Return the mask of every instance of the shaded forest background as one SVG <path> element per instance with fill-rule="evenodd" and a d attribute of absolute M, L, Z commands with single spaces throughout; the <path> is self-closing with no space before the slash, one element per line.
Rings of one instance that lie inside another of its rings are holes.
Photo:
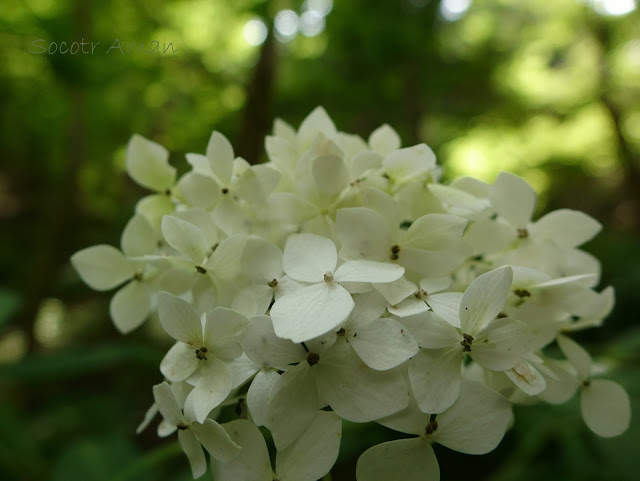
<path fill-rule="evenodd" d="M 401 0 L 389 2 L 330 0 L 225 1 L 193 0 L 151 1 L 11 0 L 3 3 L 0 19 L 0 340 L 0 479 L 10 481 L 155 481 L 191 479 L 187 462 L 174 439 L 158 440 L 152 427 L 137 437 L 134 431 L 152 400 L 151 385 L 162 380 L 157 367 L 168 346 L 152 322 L 125 339 L 116 332 L 108 316 L 109 294 L 93 292 L 81 282 L 67 261 L 76 250 L 99 243 L 118 245 L 121 232 L 143 190 L 127 178 L 124 167 L 125 145 L 134 132 L 165 145 L 180 172 L 187 171 L 185 152 L 203 152 L 212 129 L 226 133 L 241 156 L 252 162 L 265 161 L 263 139 L 277 116 L 296 126 L 315 106 L 323 105 L 341 130 L 366 136 L 381 123 L 388 123 L 398 130 L 405 146 L 424 141 L 435 150 L 448 178 L 469 174 L 491 182 L 502 169 L 524 176 L 539 192 L 537 214 L 560 207 L 584 210 L 605 225 L 602 233 L 585 247 L 603 261 L 602 285 L 616 287 L 617 307 L 602 329 L 581 333 L 580 338 L 610 370 L 609 377 L 627 386 L 636 414 L 629 432 L 613 440 L 599 440 L 582 425 L 577 398 L 565 406 L 517 407 L 515 425 L 497 451 L 482 457 L 463 456 L 436 446 L 444 480 L 637 480 L 637 450 L 640 443 L 640 302 L 640 15 L 633 0 Z M 353 480 L 355 460 L 371 443 L 398 436 L 381 427 L 346 424 L 342 451 L 331 480 Z M 46 43 L 101 42 L 93 54 L 32 54 L 37 38 Z M 159 41 L 159 52 L 125 52 L 127 43 L 149 44 Z M 105 52 L 118 39 L 124 49 Z M 179 50 L 162 53 L 164 43 Z"/>

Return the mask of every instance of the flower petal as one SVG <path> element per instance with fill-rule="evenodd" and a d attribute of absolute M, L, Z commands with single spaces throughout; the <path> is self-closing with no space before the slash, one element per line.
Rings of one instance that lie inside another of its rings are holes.
<path fill-rule="evenodd" d="M 208 360 L 204 361 L 199 371 L 200 377 L 196 386 L 188 396 L 185 402 L 185 412 L 193 412 L 196 421 L 203 423 L 209 413 L 226 399 L 233 387 L 233 377 L 228 367 L 223 362 L 212 356 L 209 356 Z"/>
<path fill-rule="evenodd" d="M 321 155 L 314 159 L 312 165 L 313 176 L 317 186 L 320 191 L 325 194 L 334 196 L 340 193 L 343 189 L 347 187 L 349 183 L 349 173 L 342 157 L 335 155 Z"/>
<path fill-rule="evenodd" d="M 248 357 L 257 364 L 264 367 L 282 368 L 288 365 L 305 359 L 306 355 L 305 351 L 300 344 L 295 344 L 289 340 L 276 336 L 270 316 L 254 316 L 249 321 L 249 326 L 241 342 L 243 350 Z"/>
<path fill-rule="evenodd" d="M 171 187 L 175 181 L 176 169 L 168 164 L 169 153 L 166 148 L 135 133 L 128 143 L 126 155 L 126 166 L 128 174 L 134 181 L 140 185 L 159 192 Z"/>
<path fill-rule="evenodd" d="M 160 292 L 157 297 L 159 319 L 162 326 L 167 333 L 175 339 L 195 346 L 203 341 L 203 332 L 202 323 L 198 314 L 190 304 L 181 298 L 166 292 Z"/>
<path fill-rule="evenodd" d="M 134 274 L 134 268 L 132 263 L 126 259 L 122 253 L 114 247 L 102 244 L 83 249 L 75 253 L 70 259 L 73 266 L 84 282 L 94 289 L 100 291 L 109 290 L 117 286 L 127 280 L 132 278 Z"/>
<path fill-rule="evenodd" d="M 371 133 L 368 142 L 372 149 L 382 155 L 387 155 L 399 149 L 401 145 L 401 140 L 396 131 L 387 124 L 383 124 Z"/>
<path fill-rule="evenodd" d="M 217 307 L 208 314 L 205 324 L 204 335 L 204 339 L 206 347 L 222 348 L 230 343 L 239 342 L 247 328 L 248 324 L 248 319 L 244 316 L 230 309 L 222 307 Z"/>
<path fill-rule="evenodd" d="M 191 467 L 193 479 L 196 479 L 202 476 L 207 470 L 207 465 L 205 456 L 200 443 L 192 431 L 188 430 L 178 430 L 178 438 L 182 448 L 188 459 Z"/>
<path fill-rule="evenodd" d="M 455 292 L 447 292 L 443 293 L 436 293 L 427 297 L 426 302 L 433 311 L 450 324 L 455 327 L 460 327 L 460 321 L 459 314 L 463 293 Z"/>
<path fill-rule="evenodd" d="M 130 332 L 138 327 L 142 324 L 149 314 L 150 308 L 150 293 L 148 287 L 142 282 L 134 280 L 118 290 L 111 300 L 110 305 L 110 314 L 113 321 L 118 330 L 124 334 Z"/>
<path fill-rule="evenodd" d="M 317 411 L 315 417 L 303 434 L 285 449 L 278 451 L 276 459 L 276 470 L 278 481 L 315 481 L 321 478 L 331 470 L 338 456 L 342 431 L 342 420 L 334 412 Z"/>
<path fill-rule="evenodd" d="M 161 373 L 168 379 L 173 382 L 183 381 L 193 374 L 199 366 L 199 361 L 196 356 L 194 348 L 182 342 L 176 342 L 169 350 L 161 362 L 160 367 Z"/>
<path fill-rule="evenodd" d="M 404 267 L 399 265 L 387 262 L 380 262 L 365 260 L 354 260 L 343 263 L 335 272 L 334 277 L 337 282 L 357 282 L 380 283 L 386 283 L 395 281 L 404 275 Z"/>
<path fill-rule="evenodd" d="M 356 330 L 350 329 L 349 334 L 349 340 L 351 345 L 361 359 L 371 368 L 377 370 L 387 370 L 399 365 L 417 353 L 418 345 L 409 332 L 405 330 L 401 324 L 390 318 L 378 318 L 366 324 L 358 326 Z"/>
<path fill-rule="evenodd" d="M 358 481 L 387 481 L 391 480 L 414 481 L 439 481 L 440 477 L 439 466 L 433 449 L 429 443 L 418 437 L 418 438 L 403 439 L 381 443 L 370 448 L 361 455 L 357 462 L 356 475 Z"/>
<path fill-rule="evenodd" d="M 121 242 L 122 250 L 126 256 L 131 257 L 141 256 L 155 253 L 158 246 L 158 241 L 161 241 L 160 237 L 153 228 L 145 216 L 137 214 L 130 219 L 122 233 Z"/>
<path fill-rule="evenodd" d="M 174 216 L 166 216 L 162 218 L 161 226 L 163 235 L 167 243 L 172 247 L 189 257 L 194 263 L 198 265 L 203 262 L 209 251 L 210 247 L 204 234 L 201 229 L 186 221 Z"/>
<path fill-rule="evenodd" d="M 602 225 L 597 221 L 583 212 L 567 209 L 559 209 L 545 215 L 533 224 L 530 229 L 530 233 L 535 236 L 539 236 L 551 240 L 562 247 L 569 248 L 578 246 L 592 239 L 601 229 Z"/>
<path fill-rule="evenodd" d="M 262 426 L 268 424 L 268 397 L 273 386 L 280 376 L 274 369 L 261 369 L 252 381 L 247 394 L 246 400 L 253 422 L 258 426 Z"/>
<path fill-rule="evenodd" d="M 250 236 L 247 240 L 242 256 L 242 271 L 247 277 L 255 282 L 260 282 L 265 283 L 270 282 L 274 279 L 279 280 L 282 276 L 283 272 L 282 263 L 282 251 L 275 245 L 257 236 Z"/>
<path fill-rule="evenodd" d="M 589 379 L 592 363 L 591 357 L 587 351 L 574 341 L 563 335 L 559 335 L 557 338 L 558 345 L 566 357 L 576 370 L 580 379 L 583 381 Z"/>
<path fill-rule="evenodd" d="M 195 423 L 190 424 L 190 428 L 195 434 L 199 441 L 210 454 L 213 458 L 224 462 L 232 459 L 239 454 L 241 447 L 233 441 L 229 435 L 222 426 L 212 419 L 206 419 L 203 424 Z"/>
<path fill-rule="evenodd" d="M 492 321 L 476 335 L 472 345 L 470 354 L 474 360 L 488 369 L 498 371 L 503 371 L 513 368 L 525 353 L 529 352 L 533 340 L 535 336 L 531 328 L 526 324 L 519 321 L 507 318 L 500 318 Z"/>
<path fill-rule="evenodd" d="M 226 186 L 231 182 L 234 155 L 233 149 L 227 138 L 219 132 L 213 131 L 211 135 L 207 146 L 206 153 L 211 170 L 216 176 L 221 183 Z"/>
<path fill-rule="evenodd" d="M 620 435 L 628 429 L 630 422 L 631 414 L 630 399 L 624 388 L 615 382 L 603 379 L 595 379 L 582 389 L 581 410 L 585 423 L 594 433 L 602 437 L 611 437 Z"/>
<path fill-rule="evenodd" d="M 473 281 L 464 293 L 460 306 L 459 315 L 463 332 L 473 335 L 485 326 L 488 322 L 496 317 L 500 312 L 504 306 L 512 281 L 513 272 L 510 266 L 503 266 L 480 276 Z"/>
<path fill-rule="evenodd" d="M 166 382 L 164 382 L 153 386 L 153 391 L 155 402 L 165 421 L 166 421 L 173 426 L 176 426 L 184 421 L 184 416 L 175 398 L 170 385 Z"/>
<path fill-rule="evenodd" d="M 409 361 L 409 377 L 415 398 L 420 410 L 426 413 L 441 413 L 452 405 L 456 400 L 460 392 L 461 380 L 462 350 L 456 347 L 441 349 L 423 349 Z"/>
<path fill-rule="evenodd" d="M 371 209 L 363 207 L 341 208 L 336 212 L 336 228 L 341 245 L 341 257 L 356 259 L 386 260 L 390 258 L 391 235 L 386 225 L 385 219 L 378 213 Z"/>
<path fill-rule="evenodd" d="M 496 179 L 491 190 L 491 200 L 498 213 L 509 221 L 513 226 L 522 228 L 526 226 L 530 219 L 536 202 L 536 196 L 535 192 L 525 180 L 512 174 L 505 172 L 501 172 Z"/>
<path fill-rule="evenodd" d="M 276 335 L 286 339 L 290 339 L 294 342 L 304 342 L 333 330 L 347 319 L 354 306 L 354 302 L 350 294 L 338 284 L 322 282 L 284 295 L 277 300 L 272 307 L 270 313 Z"/>
<path fill-rule="evenodd" d="M 334 272 L 337 262 L 337 252 L 334 244 L 330 239 L 312 234 L 297 234 L 289 237 L 285 245 L 283 260 L 283 267 L 288 276 L 298 281 L 311 282 L 322 282 L 325 272 Z"/>

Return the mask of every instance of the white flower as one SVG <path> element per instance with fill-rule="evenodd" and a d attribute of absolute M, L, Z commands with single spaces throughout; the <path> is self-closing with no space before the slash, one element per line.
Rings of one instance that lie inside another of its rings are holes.
<path fill-rule="evenodd" d="M 178 430 L 178 436 L 180 444 L 190 463 L 194 479 L 198 478 L 206 472 L 206 460 L 201 445 L 208 451 L 213 458 L 223 461 L 229 461 L 240 454 L 241 447 L 235 443 L 223 428 L 218 423 L 211 419 L 205 419 L 201 422 L 196 422 L 186 417 L 182 412 L 169 384 L 164 382 L 153 387 L 155 401 L 166 423 Z"/>
<path fill-rule="evenodd" d="M 331 240 L 311 234 L 290 235 L 285 246 L 283 264 L 285 273 L 294 280 L 312 284 L 306 287 L 286 294 L 276 301 L 270 311 L 276 335 L 297 342 L 304 342 L 333 330 L 346 320 L 354 306 L 351 294 L 339 283 L 344 282 L 384 283 L 395 281 L 403 275 L 405 269 L 394 264 L 362 260 L 345 262 L 336 269 L 338 258 L 335 246 Z"/>
<path fill-rule="evenodd" d="M 195 384 L 195 389 L 190 393 L 185 402 L 185 409 L 193 413 L 196 421 L 203 422 L 211 410 L 224 401 L 233 388 L 233 377 L 225 362 L 241 356 L 242 352 L 239 342 L 248 322 L 244 316 L 225 308 L 216 308 L 207 315 L 204 324 L 193 307 L 184 300 L 166 292 L 161 292 L 158 296 L 159 317 L 162 326 L 169 335 L 178 341 L 169 351 L 161 362 L 161 371 L 170 381 L 180 381 L 191 378 Z"/>

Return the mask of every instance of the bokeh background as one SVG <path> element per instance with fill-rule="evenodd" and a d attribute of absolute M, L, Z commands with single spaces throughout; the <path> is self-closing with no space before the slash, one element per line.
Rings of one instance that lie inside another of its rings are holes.
<path fill-rule="evenodd" d="M 630 431 L 615 440 L 600 440 L 583 426 L 576 397 L 565 406 L 516 407 L 516 424 L 496 451 L 484 457 L 463 456 L 436 446 L 443 480 L 638 480 L 637 456 L 640 443 L 640 241 L 640 12 L 635 0 L 406 0 L 373 2 L 369 0 L 174 0 L 170 1 L 4 0 L 0 12 L 0 392 L 0 479 L 8 481 L 155 481 L 191 479 L 187 462 L 174 439 L 158 440 L 153 426 L 137 437 L 134 431 L 152 400 L 151 385 L 161 380 L 158 365 L 169 344 L 150 323 L 130 336 L 120 337 L 107 317 L 110 294 L 93 292 L 81 282 L 67 261 L 76 250 L 99 243 L 118 245 L 121 232 L 143 190 L 127 178 L 124 167 L 125 145 L 135 132 L 166 145 L 179 172 L 187 171 L 185 152 L 203 152 L 213 128 L 229 136 L 238 153 L 253 163 L 265 160 L 263 139 L 277 116 L 296 126 L 315 106 L 323 105 L 341 130 L 365 136 L 385 121 L 399 130 L 405 146 L 425 141 L 435 150 L 448 178 L 469 174 L 491 182 L 502 169 L 524 176 L 540 194 L 536 214 L 563 206 L 585 211 L 605 225 L 602 233 L 585 247 L 603 261 L 602 285 L 615 285 L 618 304 L 603 328 L 577 336 L 610 370 L 607 376 L 627 386 L 635 411 Z M 342 452 L 332 476 L 333 481 L 353 480 L 355 460 L 371 443 L 399 436 L 382 428 L 346 424 Z M 81 41 L 99 43 L 93 54 L 48 52 L 61 44 Z M 157 40 L 158 52 L 126 51 L 134 43 L 148 47 Z M 122 48 L 107 50 L 118 40 Z"/>

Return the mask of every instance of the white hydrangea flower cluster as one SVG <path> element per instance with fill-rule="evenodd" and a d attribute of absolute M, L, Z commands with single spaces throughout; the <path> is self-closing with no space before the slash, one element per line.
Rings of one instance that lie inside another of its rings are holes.
<path fill-rule="evenodd" d="M 296 130 L 279 119 L 265 143 L 270 162 L 253 166 L 237 156 L 223 134 L 212 133 L 205 155 L 186 154 L 192 170 L 177 179 L 165 148 L 136 134 L 127 147 L 127 171 L 137 183 L 156 192 L 140 200 L 122 235 L 121 250 L 103 244 L 79 251 L 70 259 L 83 280 L 95 290 L 108 290 L 124 284 L 111 299 L 110 312 L 117 329 L 126 334 L 141 325 L 156 308 L 162 328 L 176 341 L 159 365 L 165 381 L 153 387 L 154 401 L 140 430 L 160 411 L 159 436 L 176 432 L 196 479 L 208 469 L 203 449 L 209 452 L 216 481 L 315 481 L 331 470 L 339 451 L 343 419 L 357 423 L 374 422 L 414 437 L 374 445 L 358 459 L 358 481 L 439 480 L 439 468 L 431 444 L 436 442 L 462 453 L 481 454 L 493 451 L 512 422 L 513 403 L 564 403 L 580 388 L 582 417 L 592 432 L 605 437 L 620 435 L 630 424 L 630 402 L 625 390 L 613 381 L 591 378 L 597 372 L 588 353 L 568 336 L 576 330 L 599 326 L 612 309 L 615 294 L 610 286 L 598 293 L 600 262 L 577 247 L 595 236 L 602 226 L 584 213 L 563 209 L 531 221 L 537 195 L 522 178 L 502 172 L 492 185 L 468 177 L 443 185 L 434 154 L 426 144 L 401 149 L 399 135 L 386 124 L 374 131 L 367 141 L 338 131 L 322 107 L 315 109 Z M 215 420 L 222 406 L 242 406 L 238 419 L 220 426 Z M 277 452 L 274 472 L 263 433 L 270 433 Z M 556 344 L 564 357 L 553 355 Z"/>

